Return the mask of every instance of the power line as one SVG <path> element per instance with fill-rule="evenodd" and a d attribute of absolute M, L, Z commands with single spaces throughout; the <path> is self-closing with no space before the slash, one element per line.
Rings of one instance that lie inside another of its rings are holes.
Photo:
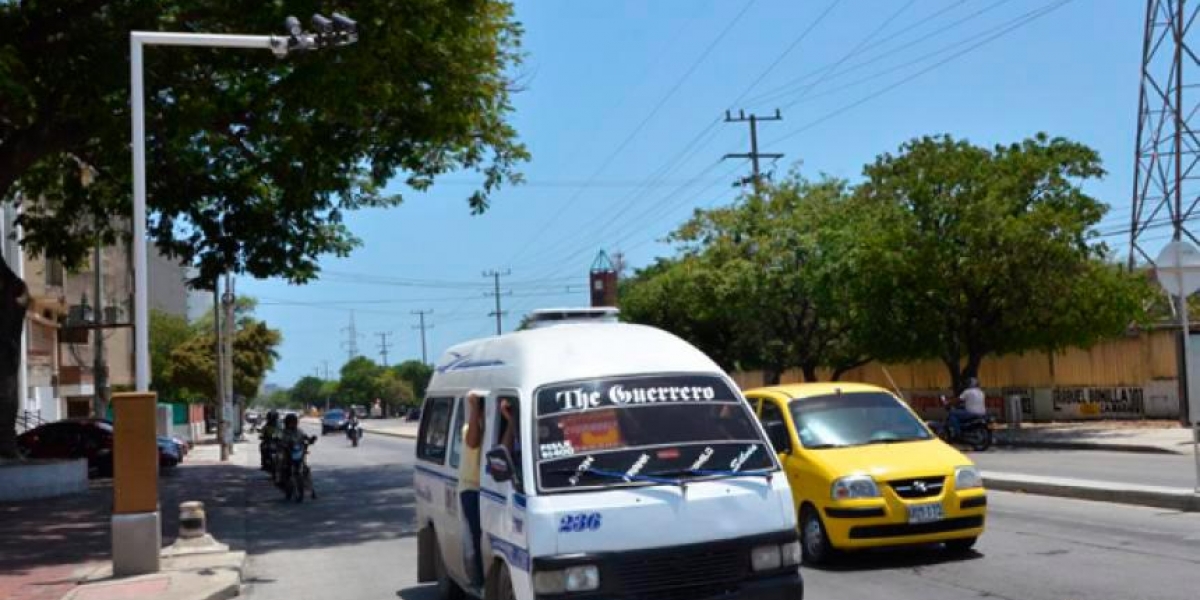
<path fill-rule="evenodd" d="M 599 176 L 628 146 L 674 95 L 755 4 L 755 0 L 751 0 L 742 9 L 692 63 L 690 67 L 681 75 L 660 99 L 651 110 L 635 127 L 618 146 L 597 168 L 588 182 L 597 180 Z M 585 188 L 581 188 L 566 201 L 538 230 L 546 231 L 569 209 L 579 200 Z M 509 259 L 508 263 L 513 263 L 527 251 L 537 238 L 531 236 L 527 242 Z"/>
<path fill-rule="evenodd" d="M 779 54 L 775 60 L 731 103 L 731 106 L 740 104 L 744 97 L 760 83 L 819 25 L 832 11 L 842 0 L 834 0 L 807 28 L 803 30 L 783 52 Z"/>
<path fill-rule="evenodd" d="M 1060 0 L 1051 5 L 1028 12 L 1014 20 L 1010 21 L 1011 25 L 985 38 L 961 51 L 875 91 L 868 95 L 832 111 L 770 142 L 776 144 L 796 136 L 844 113 L 879 97 L 941 66 L 965 55 L 1060 8 L 1074 0 Z"/>

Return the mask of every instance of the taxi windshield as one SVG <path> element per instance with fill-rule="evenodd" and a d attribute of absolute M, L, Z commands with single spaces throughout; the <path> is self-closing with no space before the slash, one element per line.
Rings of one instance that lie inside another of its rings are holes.
<path fill-rule="evenodd" d="M 893 396 L 883 392 L 857 392 L 813 397 L 794 400 L 790 403 L 790 408 L 801 445 L 810 449 L 833 448 L 874 444 L 898 443 L 931 439 L 931 435 L 922 423 Z"/>
<path fill-rule="evenodd" d="M 676 482 L 703 477 L 733 476 L 775 469 L 775 462 L 745 402 L 718 376 L 655 375 L 598 379 L 546 386 L 537 392 L 537 453 L 539 487 L 549 491 Z"/>

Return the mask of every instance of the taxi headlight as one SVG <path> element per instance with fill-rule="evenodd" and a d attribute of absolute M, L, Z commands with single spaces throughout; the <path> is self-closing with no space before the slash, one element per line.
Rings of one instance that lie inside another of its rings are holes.
<path fill-rule="evenodd" d="M 534 588 L 537 593 L 549 595 L 571 592 L 578 592 L 593 591 L 599 588 L 599 571 L 596 565 L 579 565 L 560 570 L 542 571 L 534 573 Z"/>
<path fill-rule="evenodd" d="M 767 571 L 779 569 L 782 565 L 782 559 L 779 545 L 775 544 L 761 546 L 753 548 L 751 554 L 751 560 L 753 571 Z"/>
<path fill-rule="evenodd" d="M 955 489 L 960 490 L 983 488 L 983 479 L 978 469 L 974 466 L 958 466 L 955 471 Z"/>
<path fill-rule="evenodd" d="M 854 475 L 837 479 L 833 484 L 831 490 L 831 497 L 835 500 L 842 500 L 862 498 L 875 498 L 880 497 L 879 489 L 871 477 L 866 475 Z"/>

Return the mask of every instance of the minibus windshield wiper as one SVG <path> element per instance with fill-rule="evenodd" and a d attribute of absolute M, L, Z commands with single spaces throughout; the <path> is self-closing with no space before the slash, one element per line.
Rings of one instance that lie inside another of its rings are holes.
<path fill-rule="evenodd" d="M 694 469 L 673 469 L 675 470 L 656 471 L 650 474 L 656 476 L 674 476 L 689 475 L 698 477 L 713 478 L 771 476 L 775 471 L 772 469 L 761 469 L 741 471 L 716 470 Z"/>

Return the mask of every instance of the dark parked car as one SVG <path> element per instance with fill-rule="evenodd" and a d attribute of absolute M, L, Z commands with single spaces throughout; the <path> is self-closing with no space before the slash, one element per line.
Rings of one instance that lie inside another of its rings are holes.
<path fill-rule="evenodd" d="M 421 412 L 420 408 L 411 408 L 405 417 L 405 421 L 419 421 L 421 416 Z"/>
<path fill-rule="evenodd" d="M 322 436 L 332 432 L 345 430 L 347 422 L 347 413 L 341 409 L 331 409 L 322 416 L 321 423 Z"/>
<path fill-rule="evenodd" d="M 72 419 L 45 424 L 21 434 L 16 441 L 20 449 L 28 458 L 59 459 L 87 458 L 89 475 L 93 476 L 108 477 L 112 475 L 113 430 L 110 424 L 102 420 L 94 419 Z"/>
<path fill-rule="evenodd" d="M 180 444 L 170 437 L 157 436 L 157 441 L 159 460 L 159 466 L 163 468 L 171 468 L 176 466 L 182 461 L 184 450 Z"/>

